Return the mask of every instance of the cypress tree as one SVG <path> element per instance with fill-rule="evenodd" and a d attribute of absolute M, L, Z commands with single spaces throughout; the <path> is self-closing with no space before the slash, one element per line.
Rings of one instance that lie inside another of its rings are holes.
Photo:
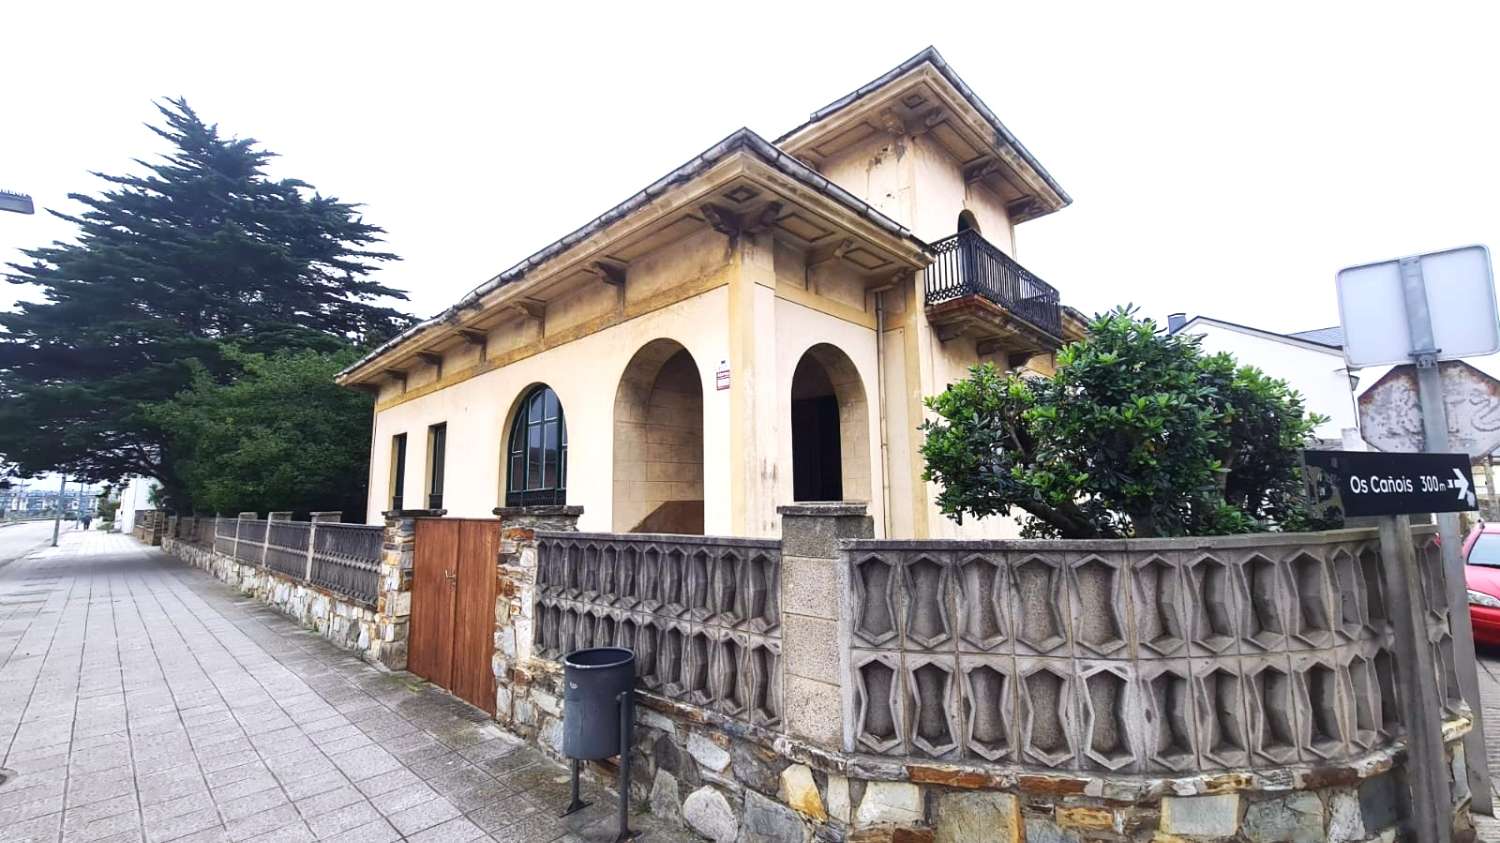
<path fill-rule="evenodd" d="M 376 343 L 409 325 L 409 318 L 379 301 L 406 296 L 371 279 L 370 272 L 397 256 L 377 249 L 383 230 L 362 220 L 357 206 L 319 193 L 305 181 L 269 178 L 265 170 L 274 155 L 252 138 L 228 137 L 198 116 L 182 98 L 157 105 L 163 124 L 149 127 L 172 148 L 156 162 L 137 161 L 144 171 L 129 176 L 93 173 L 109 185 L 100 195 L 68 194 L 86 209 L 79 215 L 52 212 L 78 227 L 76 240 L 24 251 L 29 262 L 11 264 L 10 283 L 38 287 L 43 299 L 0 315 L 0 459 L 20 475 L 60 470 L 90 481 L 113 481 L 131 473 L 158 478 L 170 503 L 185 506 L 180 480 L 173 473 L 170 438 L 140 409 L 175 396 L 205 370 L 222 379 L 233 378 L 238 364 L 221 350 L 230 345 L 250 354 L 281 349 L 327 351 Z"/>

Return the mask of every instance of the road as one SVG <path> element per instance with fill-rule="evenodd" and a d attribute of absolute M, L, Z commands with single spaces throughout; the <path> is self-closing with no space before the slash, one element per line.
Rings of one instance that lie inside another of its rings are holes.
<path fill-rule="evenodd" d="M 0 567 L 45 543 L 50 542 L 53 528 L 53 521 L 43 521 L 0 527 Z M 66 529 L 72 526 L 70 522 L 64 522 L 63 528 Z"/>

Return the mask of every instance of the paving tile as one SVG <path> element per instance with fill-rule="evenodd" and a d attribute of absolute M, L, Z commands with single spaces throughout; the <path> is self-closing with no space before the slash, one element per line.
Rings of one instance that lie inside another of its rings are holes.
<path fill-rule="evenodd" d="M 387 819 L 398 831 L 407 836 L 434 826 L 461 815 L 460 810 L 444 799 L 431 799 L 403 810 L 388 814 Z"/>
<path fill-rule="evenodd" d="M 142 827 L 140 813 L 131 806 L 130 810 L 111 815 L 73 821 L 67 813 L 64 814 L 63 837 L 67 841 L 92 841 L 124 834 L 134 834 L 138 839 Z"/>
<path fill-rule="evenodd" d="M 324 839 L 338 843 L 390 843 L 401 839 L 401 835 L 385 820 L 381 819 L 332 836 Z"/>
<path fill-rule="evenodd" d="M 489 836 L 484 831 L 463 817 L 458 817 L 405 838 L 414 843 L 459 843 Z"/>
<path fill-rule="evenodd" d="M 210 786 L 210 792 L 215 802 L 221 805 L 252 794 L 256 794 L 269 789 L 279 789 L 279 782 L 269 771 L 257 773 L 217 787 Z"/>
<path fill-rule="evenodd" d="M 489 831 L 491 839 L 504 843 L 548 843 L 563 836 L 567 831 L 557 820 L 551 817 L 533 814 L 519 818 L 514 822 Z"/>
<path fill-rule="evenodd" d="M 368 797 L 374 797 L 405 786 L 423 784 L 422 779 L 408 769 L 400 768 L 381 775 L 357 782 L 355 786 Z"/>
<path fill-rule="evenodd" d="M 356 749 L 330 757 L 334 764 L 353 780 L 358 781 L 400 767 L 402 763 L 384 750 L 374 745 Z"/>
<path fill-rule="evenodd" d="M 25 820 L 4 828 L 6 843 L 51 843 L 59 839 L 63 814 L 59 812 Z"/>
<path fill-rule="evenodd" d="M 299 800 L 295 802 L 299 812 L 305 818 L 311 818 L 319 815 L 355 803 L 366 802 L 365 796 L 352 785 L 347 784 L 323 793 Z"/>
<path fill-rule="evenodd" d="M 233 821 L 285 805 L 291 804 L 279 787 L 273 783 L 270 787 L 235 798 L 223 801 L 215 799 L 220 813 L 227 825 Z"/>
<path fill-rule="evenodd" d="M 232 840 L 247 840 L 270 832 L 288 829 L 288 835 L 295 834 L 295 829 L 307 829 L 292 803 L 283 803 L 266 810 L 232 819 L 226 818 L 225 829 Z"/>
<path fill-rule="evenodd" d="M 393 814 L 419 804 L 440 798 L 436 791 L 424 783 L 409 785 L 388 792 L 373 800 L 374 804 L 388 817 Z"/>
<path fill-rule="evenodd" d="M 35 800 L 12 805 L 0 809 L 0 829 L 11 824 L 57 812 L 63 810 L 64 798 L 60 791 L 55 795 Z"/>
<path fill-rule="evenodd" d="M 305 821 L 315 836 L 321 839 L 343 833 L 355 828 L 385 822 L 380 813 L 371 803 L 362 800 L 342 806 L 333 810 L 310 817 L 304 814 Z"/>
<path fill-rule="evenodd" d="M 346 776 L 335 770 L 281 780 L 283 789 L 293 801 L 306 799 L 351 784 Z"/>
<path fill-rule="evenodd" d="M 141 811 L 146 824 L 153 824 L 196 811 L 215 810 L 215 804 L 207 792 L 202 792 L 179 797 L 148 805 L 143 805 Z"/>
<path fill-rule="evenodd" d="M 466 816 L 486 831 L 491 831 L 517 822 L 523 818 L 539 811 L 537 807 L 520 799 L 512 802 L 491 804 L 472 809 L 466 812 Z M 518 812 L 513 809 L 518 807 L 522 810 Z"/>
<path fill-rule="evenodd" d="M 145 823 L 145 835 L 147 840 L 162 843 L 207 829 L 221 829 L 222 825 L 218 812 L 212 808 L 205 808 L 153 822 Z"/>

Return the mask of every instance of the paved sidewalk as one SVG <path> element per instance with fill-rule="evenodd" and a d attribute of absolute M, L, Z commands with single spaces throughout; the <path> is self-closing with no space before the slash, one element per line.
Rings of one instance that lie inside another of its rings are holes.
<path fill-rule="evenodd" d="M 382 673 L 206 575 L 122 535 L 71 533 L 57 549 L 45 548 L 0 569 L 0 768 L 0 841 L 171 840 L 470 840 L 533 841 L 614 839 L 611 795 L 594 791 L 595 806 L 562 822 L 555 816 L 568 799 L 565 770 L 501 731 L 485 714 L 406 674 Z M 658 828 L 651 817 L 636 817 L 648 840 L 690 839 Z"/>

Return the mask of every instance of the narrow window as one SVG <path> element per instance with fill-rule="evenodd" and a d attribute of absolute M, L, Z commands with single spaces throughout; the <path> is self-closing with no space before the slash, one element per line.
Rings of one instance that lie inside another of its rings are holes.
<path fill-rule="evenodd" d="M 391 481 L 390 494 L 392 510 L 403 510 L 403 495 L 405 483 L 405 474 L 407 435 L 403 433 L 393 437 L 391 455 Z"/>
<path fill-rule="evenodd" d="M 527 393 L 518 407 L 509 438 L 506 506 L 559 505 L 565 503 L 567 464 L 567 435 L 563 412 L 556 395 L 548 386 L 537 386 Z"/>
<path fill-rule="evenodd" d="M 429 426 L 428 434 L 429 482 L 427 508 L 435 510 L 443 508 L 443 493 L 445 469 L 446 435 L 446 423 Z"/>

